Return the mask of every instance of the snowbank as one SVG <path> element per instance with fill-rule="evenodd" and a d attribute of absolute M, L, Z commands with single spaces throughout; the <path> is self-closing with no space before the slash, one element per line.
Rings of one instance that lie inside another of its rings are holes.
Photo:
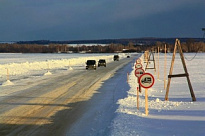
<path fill-rule="evenodd" d="M 104 54 L 93 54 L 93 56 L 89 54 L 82 54 L 84 55 L 79 54 L 80 57 L 72 57 L 68 58 L 69 54 L 65 57 L 61 56 L 62 58 L 54 54 L 52 55 L 51 59 L 50 59 L 43 54 L 38 54 L 32 55 L 30 60 L 27 59 L 22 57 L 22 54 L 16 54 L 12 54 L 12 58 L 7 57 L 6 58 L 7 54 L 3 54 L 4 58 L 4 64 L 0 63 L 0 82 L 4 84 L 5 80 L 6 82 L 7 75 L 9 75 L 11 82 L 13 79 L 17 80 L 21 78 L 27 77 L 35 75 L 39 76 L 40 75 L 50 75 L 52 74 L 51 70 L 58 70 L 63 69 L 72 70 L 75 68 L 73 67 L 78 68 L 82 67 L 84 68 L 86 60 L 91 59 L 93 59 L 97 61 L 100 59 L 106 59 L 107 64 L 108 63 L 112 61 L 113 61 L 113 54 L 108 55 L 108 54 L 102 55 Z M 120 53 L 120 58 L 122 58 L 126 57 L 126 55 L 122 53 Z M 15 59 L 15 55 L 17 55 L 18 56 L 20 60 L 19 60 Z M 44 57 L 47 59 L 46 60 L 41 58 L 39 57 Z M 14 61 L 18 60 L 18 63 Z M 57 59 L 53 59 L 55 58 L 55 55 Z M 5 62 L 7 61 L 11 63 L 9 63 Z M 29 57 L 31 57 L 30 56 L 26 55 Z"/>
<path fill-rule="evenodd" d="M 119 107 L 116 111 L 117 115 L 113 122 L 111 135 L 114 136 L 118 135 L 119 136 L 131 135 L 136 136 L 179 136 L 183 135 L 184 136 L 191 135 L 204 136 L 205 134 L 204 128 L 205 120 L 205 98 L 204 87 L 205 75 L 202 69 L 204 68 L 205 64 L 205 53 L 197 54 L 197 57 L 192 61 L 187 61 L 195 55 L 191 53 L 189 54 L 184 54 L 193 89 L 197 100 L 196 102 L 192 102 L 191 96 L 189 90 L 186 78 L 172 78 L 169 95 L 169 101 L 164 101 L 166 91 L 164 88 L 164 54 L 160 54 L 159 65 L 159 79 L 157 75 L 158 73 L 153 70 L 147 70 L 146 72 L 154 74 L 155 79 L 155 83 L 153 87 L 148 90 L 149 115 L 147 117 L 145 114 L 145 104 L 144 89 L 142 89 L 142 93 L 140 93 L 139 103 L 140 107 L 137 111 L 137 106 L 136 89 L 138 85 L 137 80 L 134 74 L 134 67 L 130 74 L 129 79 L 130 90 L 128 91 L 128 95 L 126 98 L 118 100 Z M 184 73 L 181 60 L 178 54 L 177 55 L 174 64 L 174 69 L 173 74 L 180 74 Z M 167 59 L 167 67 L 166 72 L 168 75 L 169 71 L 172 57 L 172 54 L 168 54 Z M 154 65 L 152 63 L 148 66 L 152 67 Z M 145 68 L 145 63 L 142 61 L 142 63 Z M 143 61 L 143 56 L 141 56 L 141 60 Z M 157 56 L 154 57 L 157 59 Z"/>

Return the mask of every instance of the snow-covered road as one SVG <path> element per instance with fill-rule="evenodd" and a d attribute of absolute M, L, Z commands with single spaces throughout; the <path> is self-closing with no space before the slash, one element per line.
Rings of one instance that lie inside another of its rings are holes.
<path fill-rule="evenodd" d="M 123 98 L 127 96 L 127 92 L 130 88 L 127 82 L 127 73 L 130 73 L 132 69 L 131 68 L 133 63 L 136 58 L 139 58 L 135 55 L 135 59 L 131 58 L 126 59 L 114 63 L 120 66 L 121 68 L 116 71 L 109 76 L 109 79 L 98 84 L 98 88 L 93 97 L 89 101 L 81 103 L 79 104 L 85 105 L 86 110 L 81 115 L 78 119 L 68 131 L 66 134 L 68 136 L 106 136 L 110 135 L 111 131 L 112 122 L 116 115 L 116 111 L 119 105 L 117 103 L 118 100 Z M 125 65 L 123 64 L 125 60 L 127 62 L 128 59 L 130 63 L 129 63 Z M 119 65 L 124 65 L 123 68 Z"/>
<path fill-rule="evenodd" d="M 33 81 L 32 78 L 21 79 L 21 82 L 15 81 L 15 85 L 9 86 L 1 86 L 3 94 L 0 99 L 0 135 L 73 135 L 84 135 L 85 133 L 89 135 L 103 135 L 109 133 L 112 119 L 118 106 L 116 103 L 119 98 L 124 98 L 128 89 L 128 84 L 122 88 L 121 83 L 126 81 L 127 72 L 131 72 L 131 67 L 124 67 L 132 61 L 137 56 L 130 58 L 125 58 L 118 61 L 109 63 L 106 68 L 104 67 L 100 67 L 96 70 L 85 70 L 85 67 L 79 67 L 74 70 L 69 71 L 67 70 L 58 74 L 52 74 L 47 76 L 39 77 Z M 114 75 L 120 77 L 118 78 L 111 79 Z M 106 87 L 104 85 L 106 81 Z"/>

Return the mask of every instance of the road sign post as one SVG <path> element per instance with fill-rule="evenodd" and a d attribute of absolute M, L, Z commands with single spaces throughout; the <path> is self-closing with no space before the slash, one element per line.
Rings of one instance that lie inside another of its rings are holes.
<path fill-rule="evenodd" d="M 139 111 L 139 87 L 137 87 L 137 108 Z"/>
<path fill-rule="evenodd" d="M 145 114 L 147 117 L 148 113 L 148 88 L 151 88 L 153 86 L 154 82 L 154 78 L 152 74 L 148 73 L 144 73 L 144 74 L 140 76 L 139 81 L 140 87 L 141 85 L 144 89 L 145 87 Z"/>
<path fill-rule="evenodd" d="M 135 75 L 137 78 L 137 80 L 139 87 L 137 87 L 137 108 L 139 111 L 139 91 L 141 94 L 141 87 L 139 83 L 139 77 L 146 72 L 141 68 L 139 68 L 135 70 Z"/>
<path fill-rule="evenodd" d="M 135 75 L 137 78 L 137 79 L 139 86 L 139 91 L 141 94 L 141 87 L 139 83 L 139 78 L 141 75 L 145 73 L 145 71 L 141 68 L 139 68 L 135 70 Z"/>
<path fill-rule="evenodd" d="M 147 117 L 149 113 L 148 108 L 148 89 L 146 87 L 145 92 L 145 114 Z"/>

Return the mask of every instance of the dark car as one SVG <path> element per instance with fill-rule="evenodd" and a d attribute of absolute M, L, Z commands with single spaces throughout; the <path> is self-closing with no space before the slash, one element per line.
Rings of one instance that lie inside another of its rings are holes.
<path fill-rule="evenodd" d="M 119 61 L 119 55 L 114 55 L 114 61 Z"/>
<path fill-rule="evenodd" d="M 86 69 L 95 69 L 96 71 L 96 61 L 94 60 L 87 60 L 86 65 Z"/>
<path fill-rule="evenodd" d="M 106 67 L 106 60 L 104 59 L 100 59 L 98 62 L 98 67 L 102 66 Z"/>

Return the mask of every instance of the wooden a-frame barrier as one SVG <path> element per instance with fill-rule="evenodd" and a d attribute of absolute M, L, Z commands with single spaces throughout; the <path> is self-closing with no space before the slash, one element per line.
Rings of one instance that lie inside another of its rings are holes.
<path fill-rule="evenodd" d="M 147 69 L 154 69 L 156 73 L 156 68 L 154 55 L 152 51 L 149 53 L 149 54 L 147 63 L 145 68 L 145 72 Z M 148 67 L 148 64 L 151 62 L 149 61 L 153 61 L 153 67 Z M 152 60 L 150 59 L 151 57 L 152 55 Z"/>
<path fill-rule="evenodd" d="M 170 70 L 168 77 L 168 81 L 166 91 L 165 99 L 167 102 L 168 98 L 169 88 L 170 86 L 171 78 L 176 77 L 186 77 L 187 79 L 188 85 L 190 90 L 191 98 L 192 96 L 192 101 L 196 101 L 196 100 L 192 86 L 190 81 L 188 72 L 186 66 L 183 54 L 180 43 L 181 42 L 177 39 L 176 38 L 174 50 L 173 54 L 172 59 Z M 183 74 L 172 75 L 174 63 L 176 51 L 176 50 L 178 46 L 178 50 L 180 54 L 180 56 L 183 66 L 185 73 Z"/>

